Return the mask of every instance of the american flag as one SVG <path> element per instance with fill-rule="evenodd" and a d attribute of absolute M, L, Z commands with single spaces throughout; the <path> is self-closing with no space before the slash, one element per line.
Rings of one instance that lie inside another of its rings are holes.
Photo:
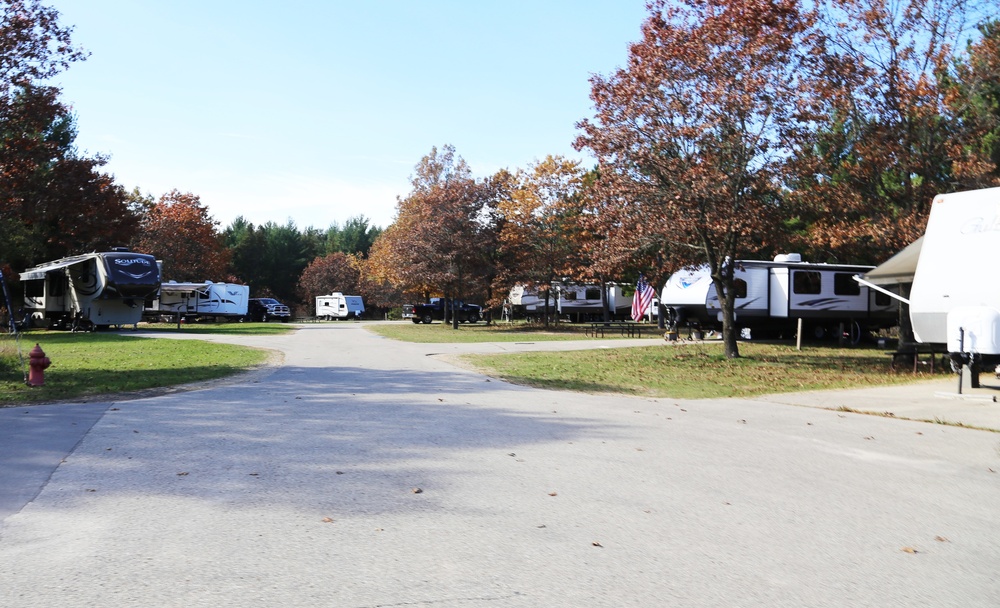
<path fill-rule="evenodd" d="M 650 307 L 654 296 L 654 289 L 648 284 L 643 275 L 640 274 L 633 298 L 631 313 L 632 319 L 637 322 L 643 319 Z"/>

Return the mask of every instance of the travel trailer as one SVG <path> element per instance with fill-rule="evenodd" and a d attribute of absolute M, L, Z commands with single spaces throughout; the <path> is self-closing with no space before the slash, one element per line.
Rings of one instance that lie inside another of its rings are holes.
<path fill-rule="evenodd" d="M 211 281 L 197 282 L 182 282 L 170 281 L 161 284 L 158 298 L 154 300 L 146 307 L 145 317 L 180 317 L 190 319 L 209 318 L 238 320 L 246 316 L 248 308 L 249 287 L 245 285 L 225 283 L 216 283 Z"/>
<path fill-rule="evenodd" d="M 549 298 L 549 310 L 551 315 L 553 310 L 561 317 L 573 322 L 602 321 L 604 307 L 601 295 L 601 287 L 597 285 L 562 283 L 554 283 Z M 542 316 L 545 309 L 545 294 L 533 288 L 529 288 L 522 285 L 517 285 L 512 288 L 507 300 L 507 304 L 514 316 L 523 316 L 529 318 Z M 624 296 L 621 284 L 608 283 L 607 288 L 608 307 L 612 318 L 630 319 L 632 299 Z"/>
<path fill-rule="evenodd" d="M 346 296 L 338 292 L 330 294 L 316 297 L 316 317 L 322 319 L 329 320 L 348 319 L 352 318 L 359 319 L 365 310 L 362 296 Z"/>
<path fill-rule="evenodd" d="M 860 283 L 879 289 L 912 283 L 908 298 L 896 297 L 909 305 L 909 315 L 916 341 L 948 352 L 956 372 L 964 366 L 969 366 L 976 386 L 978 370 L 1000 365 L 1000 282 L 990 275 L 989 262 L 1000 257 L 1000 187 L 938 195 L 933 201 L 924 235 L 905 249 L 862 277 Z"/>
<path fill-rule="evenodd" d="M 19 274 L 24 287 L 24 307 L 34 325 L 73 330 L 91 330 L 113 326 L 134 325 L 141 320 L 145 302 L 155 298 L 160 288 L 160 272 L 154 256 L 121 250 L 98 252 L 64 258 L 29 268 Z"/>
<path fill-rule="evenodd" d="M 856 343 L 865 333 L 896 325 L 898 320 L 898 303 L 890 296 L 857 283 L 854 277 L 872 269 L 872 266 L 821 264 L 803 262 L 800 254 L 780 254 L 771 261 L 738 260 L 736 264 L 735 275 L 736 298 L 735 305 L 737 326 L 748 331 L 751 338 L 790 338 L 797 330 L 799 318 L 803 321 L 804 335 L 819 339 L 840 334 L 841 328 Z M 669 278 L 662 292 L 661 299 L 673 327 L 685 326 L 703 330 L 721 330 L 722 316 L 718 295 L 706 265 L 698 268 L 679 270 Z"/>

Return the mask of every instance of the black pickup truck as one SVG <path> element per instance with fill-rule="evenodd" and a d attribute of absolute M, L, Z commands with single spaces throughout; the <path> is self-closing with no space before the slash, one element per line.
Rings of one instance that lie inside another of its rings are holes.
<path fill-rule="evenodd" d="M 434 320 L 444 320 L 444 300 L 433 297 L 429 303 L 419 304 L 403 304 L 403 318 L 409 318 L 415 323 L 422 323 L 429 324 Z M 482 319 L 482 307 L 475 304 L 469 304 L 459 300 L 453 301 L 454 309 L 458 316 L 459 321 L 465 323 L 476 323 Z"/>

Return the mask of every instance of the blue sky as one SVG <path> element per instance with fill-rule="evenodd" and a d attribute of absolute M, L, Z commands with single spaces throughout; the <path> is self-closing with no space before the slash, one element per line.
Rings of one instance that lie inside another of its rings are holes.
<path fill-rule="evenodd" d="M 392 222 L 397 198 L 408 194 L 414 165 L 435 146 L 453 145 L 479 178 L 503 168 L 521 169 L 551 153 L 593 163 L 572 148 L 576 121 L 593 116 L 588 80 L 592 73 L 605 75 L 624 64 L 629 43 L 637 39 L 646 14 L 645 0 L 368 1 L 146 0 L 47 0 L 62 14 L 61 23 L 74 26 L 74 41 L 92 54 L 54 80 L 77 115 L 79 150 L 112 157 L 106 168 L 122 186 L 158 196 L 174 188 L 197 194 L 223 228 L 239 215 L 258 225 L 270 221 L 322 228 L 360 214 L 382 227 Z"/>

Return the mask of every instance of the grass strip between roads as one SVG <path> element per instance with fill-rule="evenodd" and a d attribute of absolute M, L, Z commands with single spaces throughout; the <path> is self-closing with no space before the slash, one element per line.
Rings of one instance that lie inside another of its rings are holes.
<path fill-rule="evenodd" d="M 883 348 L 840 348 L 830 345 L 809 345 L 798 351 L 793 345 L 740 342 L 740 359 L 725 359 L 721 342 L 717 340 L 701 342 L 666 342 L 655 325 L 642 326 L 642 338 L 651 338 L 649 347 L 612 348 L 619 334 L 608 332 L 601 348 L 581 351 L 514 353 L 490 355 L 465 355 L 461 359 L 481 372 L 513 383 L 543 388 L 599 393 L 621 393 L 642 396 L 688 399 L 738 397 L 813 390 L 857 388 L 911 383 L 931 377 L 929 373 L 894 372 L 890 368 L 890 360 Z M 368 325 L 369 330 L 388 338 L 418 343 L 475 342 L 531 342 L 592 339 L 583 332 L 588 325 L 562 323 L 546 329 L 522 323 L 485 325 L 461 325 L 458 331 L 439 323 L 428 325 L 407 323 Z M 947 366 L 937 366 L 938 375 L 946 374 Z"/>
<path fill-rule="evenodd" d="M 420 343 L 467 343 L 490 342 L 529 342 L 593 339 L 584 332 L 590 324 L 573 324 L 567 323 L 551 324 L 548 329 L 540 325 L 520 323 L 495 323 L 488 326 L 482 323 L 476 324 L 460 324 L 458 330 L 453 329 L 451 325 L 436 322 L 429 325 L 412 323 L 406 322 L 367 325 L 369 330 L 385 337 L 402 341 Z M 662 340 L 663 332 L 654 325 L 646 325 L 639 329 L 641 338 Z M 606 340 L 610 341 L 622 338 L 619 332 L 611 330 L 606 333 Z"/>
<path fill-rule="evenodd" d="M 882 350 L 861 348 L 805 347 L 800 351 L 789 345 L 740 343 L 741 358 L 725 359 L 722 342 L 662 343 L 646 347 L 618 348 L 562 352 L 538 352 L 494 355 L 464 355 L 464 360 L 483 373 L 518 384 L 542 388 L 599 393 L 621 393 L 642 396 L 685 399 L 740 397 L 777 393 L 904 384 L 929 378 L 930 374 L 897 373 L 890 370 L 888 357 Z"/>
<path fill-rule="evenodd" d="M 24 381 L 24 375 L 13 338 L 5 338 L 0 345 L 0 407 L 22 404 L 72 400 L 101 395 L 131 392 L 217 379 L 247 370 L 265 363 L 271 355 L 266 351 L 254 348 L 195 340 L 178 340 L 141 338 L 115 333 L 76 333 L 49 331 L 33 331 L 22 335 L 21 346 L 26 366 L 30 352 L 37 342 L 53 364 L 45 371 L 45 385 L 40 387 L 27 387 Z M 267 324 L 252 324 L 243 333 L 282 333 L 288 329 L 267 328 Z"/>

